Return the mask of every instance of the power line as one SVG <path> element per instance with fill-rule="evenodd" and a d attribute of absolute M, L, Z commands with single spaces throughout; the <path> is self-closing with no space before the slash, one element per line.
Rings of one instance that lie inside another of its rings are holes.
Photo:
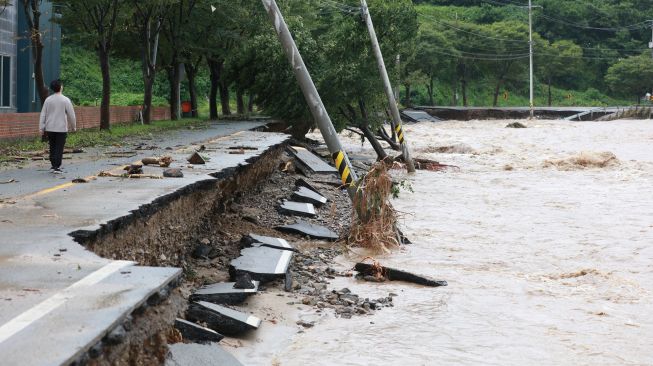
<path fill-rule="evenodd" d="M 540 12 L 539 16 L 550 21 L 581 29 L 590 30 L 612 32 L 616 32 L 622 30 L 638 30 L 648 28 L 652 21 L 644 21 L 637 23 L 622 26 L 610 27 L 595 27 L 581 24 L 570 20 L 553 17 Z M 525 4 L 515 2 L 508 0 L 499 1 L 497 0 L 482 0 L 486 3 L 504 6 L 514 6 L 526 11 L 528 6 Z M 540 8 L 544 9 L 543 7 L 539 6 Z"/>

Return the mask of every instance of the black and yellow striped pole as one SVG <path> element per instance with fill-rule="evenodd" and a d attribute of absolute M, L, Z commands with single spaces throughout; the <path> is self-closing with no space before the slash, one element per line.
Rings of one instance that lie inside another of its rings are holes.
<path fill-rule="evenodd" d="M 408 144 L 406 140 L 402 125 L 401 117 L 387 71 L 381 50 L 378 41 L 372 20 L 366 0 L 360 0 L 364 18 L 371 38 L 372 46 L 377 62 L 384 86 L 384 90 L 386 94 L 389 104 L 396 131 L 402 150 L 403 157 L 409 173 L 415 173 L 415 168 L 414 163 L 410 155 Z"/>
<path fill-rule="evenodd" d="M 340 142 L 336 131 L 309 73 L 275 0 L 261 0 L 274 26 L 276 32 L 292 67 L 292 68 L 312 114 L 333 158 L 343 183 L 346 187 L 353 202 L 358 190 L 355 184 L 358 180 L 345 151 Z"/>

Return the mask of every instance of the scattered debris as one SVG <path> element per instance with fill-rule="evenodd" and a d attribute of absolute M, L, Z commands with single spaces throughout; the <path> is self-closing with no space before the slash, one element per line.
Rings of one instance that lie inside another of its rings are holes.
<path fill-rule="evenodd" d="M 140 174 L 143 174 L 143 165 L 141 164 L 131 164 L 124 167 L 123 170 L 128 171 L 126 172 L 130 175 Z"/>
<path fill-rule="evenodd" d="M 183 339 L 191 341 L 198 343 L 220 342 L 224 337 L 223 335 L 213 330 L 188 321 L 183 319 L 177 318 L 175 321 L 175 328 L 181 332 Z"/>
<path fill-rule="evenodd" d="M 143 179 L 143 178 L 156 179 L 162 179 L 162 177 L 157 175 L 141 174 L 130 174 L 126 173 L 122 174 L 116 174 L 111 172 L 105 171 L 101 171 L 98 175 L 98 177 L 103 177 L 122 178 Z"/>
<path fill-rule="evenodd" d="M 369 172 L 362 178 L 361 183 L 364 189 L 356 196 L 351 216 L 353 224 L 349 234 L 348 241 L 350 245 L 372 249 L 373 251 L 387 253 L 400 246 L 397 233 L 397 214 L 390 202 L 393 186 L 393 182 L 385 163 L 380 162 L 375 164 Z"/>
<path fill-rule="evenodd" d="M 157 165 L 161 167 L 165 168 L 169 167 L 173 160 L 172 157 L 168 156 L 165 156 L 161 157 L 147 157 L 142 159 L 141 161 L 143 165 Z"/>
<path fill-rule="evenodd" d="M 323 196 L 321 192 L 320 194 L 320 191 L 313 187 L 312 185 L 302 178 L 300 178 L 296 180 L 295 185 L 298 187 L 304 187 L 310 190 L 319 195 Z"/>
<path fill-rule="evenodd" d="M 359 274 L 364 279 L 368 280 L 367 277 L 371 277 L 377 280 L 376 282 L 385 280 L 394 281 L 400 281 L 409 282 L 421 285 L 432 287 L 446 286 L 449 284 L 445 281 L 438 281 L 434 280 L 407 272 L 387 267 L 381 266 L 378 262 L 374 262 L 375 264 L 357 263 L 354 268 Z"/>
<path fill-rule="evenodd" d="M 187 319 L 194 321 L 206 323 L 208 327 L 218 332 L 229 336 L 242 334 L 249 330 L 256 329 L 260 326 L 261 320 L 256 317 L 222 306 L 202 301 L 198 301 L 190 304 L 186 313 Z"/>
<path fill-rule="evenodd" d="M 528 127 L 520 122 L 514 122 L 507 125 L 506 128 L 526 128 Z"/>
<path fill-rule="evenodd" d="M 283 201 L 279 208 L 279 212 L 283 214 L 290 215 L 306 217 L 314 217 L 316 214 L 315 209 L 313 205 L 309 203 L 296 202 L 290 201 Z"/>
<path fill-rule="evenodd" d="M 246 272 L 250 274 L 253 279 L 264 282 L 270 281 L 276 278 L 284 277 L 289 267 L 293 252 L 286 250 L 280 250 L 267 247 L 253 247 L 242 249 L 239 257 L 231 261 L 229 270 L 231 277 L 235 279 L 238 272 Z"/>
<path fill-rule="evenodd" d="M 253 288 L 236 288 L 237 283 L 233 282 L 221 283 L 205 286 L 197 290 L 190 297 L 190 301 L 205 301 L 217 304 L 239 304 L 245 301 L 247 297 L 257 292 L 258 290 L 259 282 L 257 281 L 248 282 L 253 285 Z"/>
<path fill-rule="evenodd" d="M 72 183 L 81 184 L 89 183 L 90 182 L 96 179 L 96 177 L 95 176 L 91 176 L 89 177 L 83 178 L 79 177 L 72 180 Z"/>
<path fill-rule="evenodd" d="M 240 146 L 235 146 L 227 148 L 230 150 L 258 150 L 260 149 L 256 147 Z"/>
<path fill-rule="evenodd" d="M 229 151 L 229 154 L 235 155 L 235 154 L 239 155 L 243 155 L 245 154 L 245 150 L 244 149 L 240 149 L 240 150 L 233 151 Z"/>
<path fill-rule="evenodd" d="M 182 178 L 185 176 L 184 175 L 181 169 L 177 168 L 169 168 L 171 169 L 166 169 L 163 173 L 163 177 L 172 178 Z"/>
<path fill-rule="evenodd" d="M 262 236 L 250 233 L 249 235 L 246 235 L 241 238 L 241 243 L 244 246 L 251 246 L 255 247 L 259 246 L 263 246 L 281 250 L 287 250 L 296 252 L 300 252 L 294 248 L 284 239 Z"/>
<path fill-rule="evenodd" d="M 206 164 L 206 160 L 197 152 L 196 152 L 192 154 L 187 160 L 190 164 L 197 165 L 201 165 Z"/>
<path fill-rule="evenodd" d="M 118 152 L 110 152 L 106 153 L 109 157 L 116 158 L 128 158 L 136 156 L 138 154 L 134 151 L 120 151 Z"/>
<path fill-rule="evenodd" d="M 296 201 L 301 202 L 307 203 L 317 206 L 315 207 L 320 207 L 327 202 L 327 199 L 321 195 L 308 188 L 301 186 L 293 194 L 292 199 Z"/>
<path fill-rule="evenodd" d="M 436 161 L 425 159 L 417 158 L 413 158 L 416 169 L 420 170 L 439 171 L 443 171 L 449 169 L 459 170 L 461 169 L 457 166 L 442 164 Z"/>
<path fill-rule="evenodd" d="M 291 146 L 290 151 L 297 159 L 298 164 L 296 164 L 297 168 L 301 170 L 304 175 L 309 176 L 313 174 L 334 174 L 338 171 L 319 157 L 302 147 L 295 146 Z"/>

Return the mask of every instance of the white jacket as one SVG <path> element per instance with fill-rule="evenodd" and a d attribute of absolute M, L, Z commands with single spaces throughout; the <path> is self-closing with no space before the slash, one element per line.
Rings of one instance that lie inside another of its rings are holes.
<path fill-rule="evenodd" d="M 71 100 L 59 93 L 56 93 L 48 97 L 43 105 L 40 117 L 39 131 L 56 132 L 68 132 L 68 125 L 69 123 L 73 130 L 76 130 L 76 118 L 74 109 Z"/>

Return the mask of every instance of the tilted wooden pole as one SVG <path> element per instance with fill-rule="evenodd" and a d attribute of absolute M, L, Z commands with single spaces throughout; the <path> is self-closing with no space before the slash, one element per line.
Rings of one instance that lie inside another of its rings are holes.
<path fill-rule="evenodd" d="M 345 151 L 340 142 L 336 131 L 312 79 L 309 73 L 275 0 L 261 0 L 274 26 L 276 32 L 287 56 L 290 62 L 295 75 L 313 116 L 318 126 L 330 152 L 340 175 L 343 183 L 347 188 L 350 196 L 353 201 L 357 193 L 356 183 L 358 179 L 356 175 Z"/>
<path fill-rule="evenodd" d="M 396 133 L 402 148 L 402 153 L 409 173 L 415 173 L 415 168 L 414 163 L 410 155 L 408 144 L 402 125 L 401 117 L 387 71 L 381 50 L 379 44 L 366 0 L 361 0 L 361 3 L 363 14 L 370 36 L 374 53 L 377 60 L 379 70 L 384 84 L 384 88 L 390 107 L 392 116 L 395 126 Z"/>

